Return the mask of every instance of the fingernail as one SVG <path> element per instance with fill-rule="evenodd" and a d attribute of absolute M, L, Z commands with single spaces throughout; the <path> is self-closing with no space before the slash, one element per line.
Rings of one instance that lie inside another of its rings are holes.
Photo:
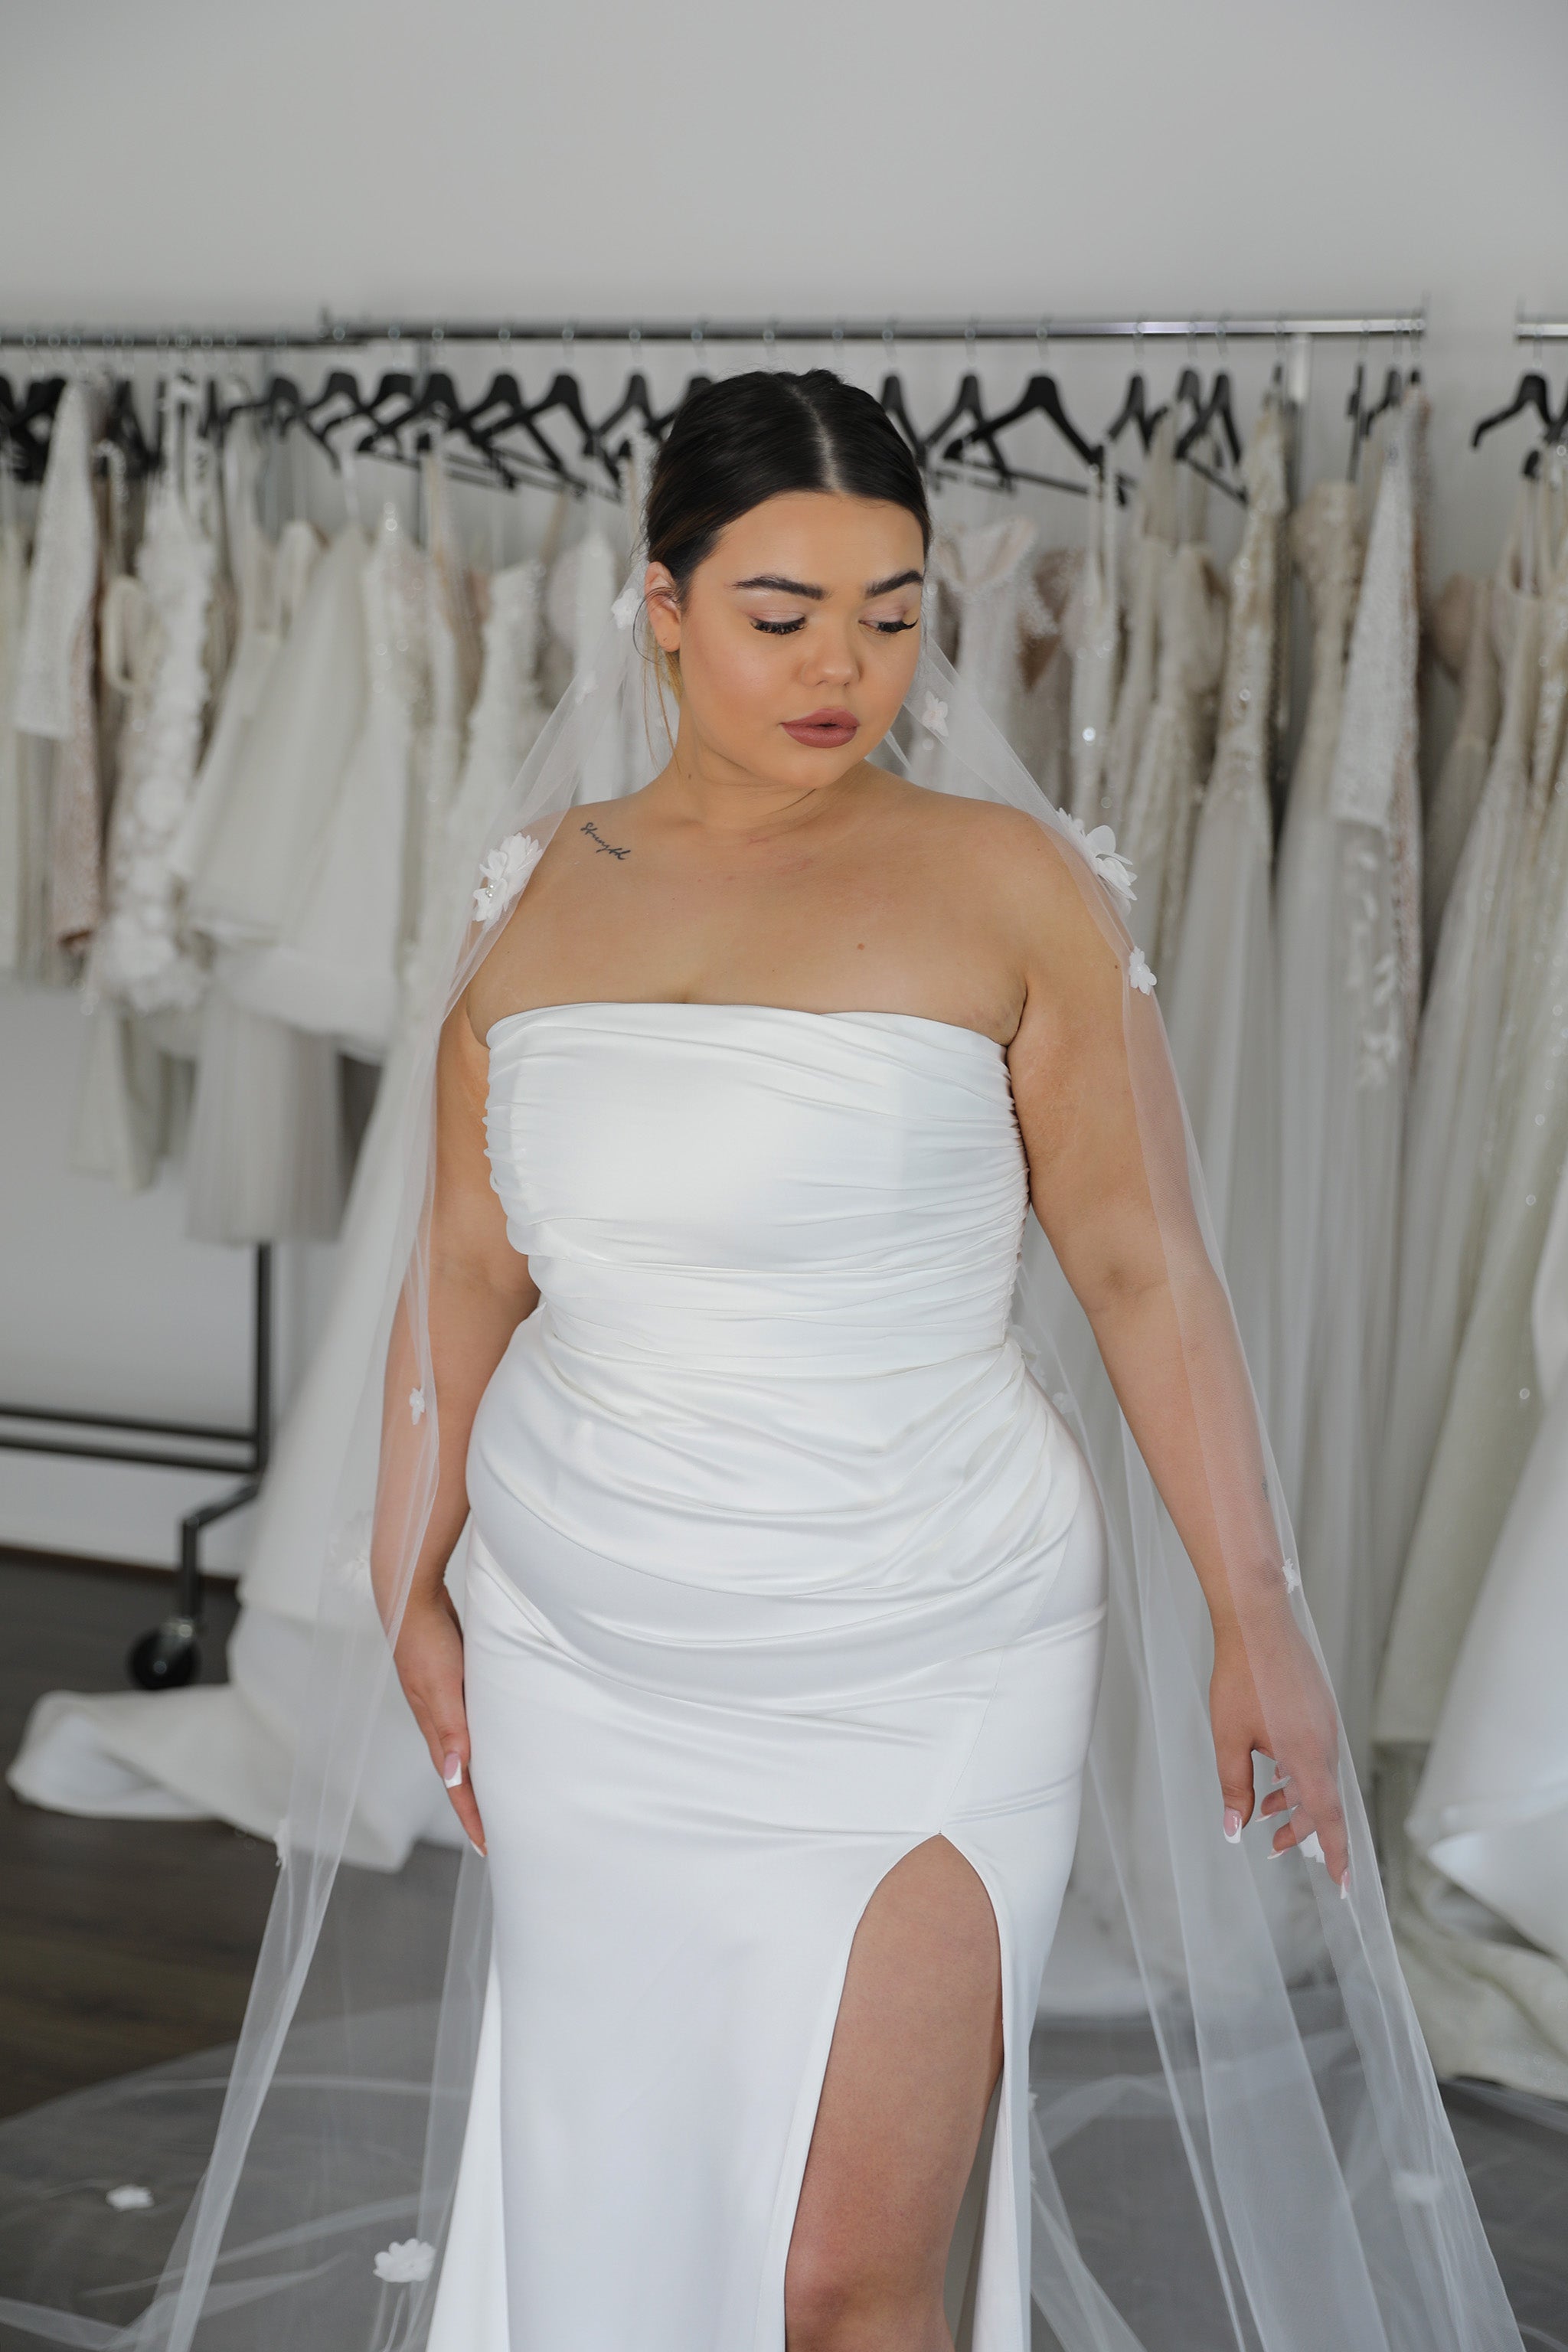
<path fill-rule="evenodd" d="M 1242 1816 L 1238 1808 L 1226 1807 L 1224 1813 L 1224 1835 L 1228 1842 L 1235 1843 L 1239 1843 L 1242 1825 Z"/>
<path fill-rule="evenodd" d="M 1340 1891 L 1342 1899 L 1348 1900 L 1350 1892 L 1348 1875 L 1340 1884 Z"/>
<path fill-rule="evenodd" d="M 1268 1858 L 1272 1859 L 1281 1858 L 1292 1850 L 1289 1843 L 1285 1847 L 1277 1847 L 1270 1845 Z"/>
<path fill-rule="evenodd" d="M 444 1758 L 442 1771 L 445 1785 L 449 1790 L 463 1784 L 463 1766 L 460 1758 L 456 1753 L 449 1753 Z"/>
<path fill-rule="evenodd" d="M 486 1858 L 486 1848 L 476 1841 L 470 1836 L 468 1841 L 473 1850 L 479 1858 Z"/>

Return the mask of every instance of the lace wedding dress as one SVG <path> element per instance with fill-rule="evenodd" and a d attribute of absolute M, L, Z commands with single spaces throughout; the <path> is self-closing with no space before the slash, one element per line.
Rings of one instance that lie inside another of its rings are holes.
<path fill-rule="evenodd" d="M 133 707 L 121 738 L 120 767 L 106 854 L 106 910 L 89 953 L 83 986 L 89 1001 L 110 999 L 136 1013 L 190 1014 L 205 987 L 205 963 L 187 933 L 180 883 L 170 853 L 194 793 L 208 695 L 205 654 L 216 564 L 205 447 L 195 431 L 193 388 L 173 396 L 170 450 L 151 496 L 134 571 L 144 602 L 141 637 L 150 667 L 145 694 Z M 171 1024 L 170 1041 L 195 1051 L 195 1025 Z"/>
<path fill-rule="evenodd" d="M 1175 549 L 1164 569 L 1161 602 L 1157 682 L 1119 841 L 1137 877 L 1137 896 L 1129 922 L 1134 939 L 1157 971 L 1169 964 L 1176 953 L 1196 811 L 1214 746 L 1216 700 L 1226 643 L 1226 587 L 1206 544 L 1189 537 Z"/>

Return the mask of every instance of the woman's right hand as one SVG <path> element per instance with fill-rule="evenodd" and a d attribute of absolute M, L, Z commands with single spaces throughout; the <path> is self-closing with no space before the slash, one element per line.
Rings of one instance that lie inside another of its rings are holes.
<path fill-rule="evenodd" d="M 480 1855 L 486 1851 L 482 1823 L 469 1779 L 469 1744 L 464 1696 L 463 1639 L 456 1612 L 444 1584 L 428 1596 L 410 1595 L 397 1635 L 395 1661 L 400 1682 L 463 1829 Z"/>

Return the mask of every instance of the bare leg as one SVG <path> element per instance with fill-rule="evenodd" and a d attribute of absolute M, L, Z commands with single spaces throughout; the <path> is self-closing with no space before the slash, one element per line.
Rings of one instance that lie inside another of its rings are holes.
<path fill-rule="evenodd" d="M 785 2268 L 786 2352 L 952 2352 L 942 2297 L 950 2242 L 1003 2054 L 999 1944 L 991 1902 L 974 1870 L 950 1843 L 939 1836 L 908 1854 L 877 1887 L 854 1938 Z"/>

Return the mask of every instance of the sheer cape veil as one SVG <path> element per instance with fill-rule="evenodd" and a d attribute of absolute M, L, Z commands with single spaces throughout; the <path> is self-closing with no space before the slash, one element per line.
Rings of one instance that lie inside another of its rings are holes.
<path fill-rule="evenodd" d="M 1314 1838 L 1270 1866 L 1271 1815 L 1227 1843 L 1209 1717 L 1210 1622 L 1196 1576 L 1121 1411 L 1086 1318 L 1032 1213 L 1021 1256 L 1013 1324 L 1032 1371 L 1066 1413 L 1091 1464 L 1110 1538 L 1109 1645 L 1073 1880 L 1035 2037 L 1033 2289 L 1055 2343 L 1079 2352 L 1500 2352 L 1521 2344 L 1458 2157 L 1394 1953 L 1369 1827 L 1294 1564 L 1294 1543 L 1223 1278 L 1152 974 L 1123 920 L 1135 881 L 1104 827 L 1090 833 L 1052 807 L 927 634 L 912 690 L 880 757 L 930 788 L 1010 804 L 1049 832 L 1123 972 L 1122 1060 L 1105 1083 L 1130 1092 L 1181 1343 L 1184 1412 L 1207 1498 L 1206 1542 L 1230 1579 L 1270 1740 L 1310 1820 L 1343 1807 L 1351 1888 L 1343 1900 Z M 450 976 L 423 1008 L 398 1136 L 403 1195 L 384 1302 L 321 1565 L 321 1607 L 274 1903 L 210 2153 L 161 2280 L 142 2280 L 117 2325 L 37 2305 L 0 2309 L 28 2337 L 138 2352 L 253 2352 L 285 2342 L 335 2352 L 419 2352 L 452 2204 L 488 1962 L 486 1864 L 421 1845 L 395 1877 L 343 1864 L 344 1845 L 409 1738 L 389 1643 L 435 1497 L 442 1421 L 428 1330 L 436 1054 L 442 1021 L 525 894 L 543 842 L 572 803 L 637 788 L 654 772 L 637 569 L 496 815 L 471 889 L 426 964 Z"/>

